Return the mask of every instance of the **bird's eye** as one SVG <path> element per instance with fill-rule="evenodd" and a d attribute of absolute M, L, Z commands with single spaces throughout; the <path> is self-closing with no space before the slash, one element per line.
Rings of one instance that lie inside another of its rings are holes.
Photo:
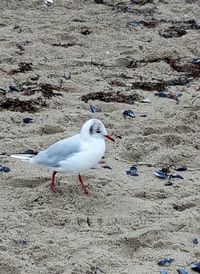
<path fill-rule="evenodd" d="M 101 131 L 102 130 L 98 129 L 97 128 L 96 133 L 101 133 Z"/>

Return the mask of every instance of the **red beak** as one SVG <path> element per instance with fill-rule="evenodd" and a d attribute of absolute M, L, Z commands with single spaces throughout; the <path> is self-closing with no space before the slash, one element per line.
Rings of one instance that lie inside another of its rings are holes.
<path fill-rule="evenodd" d="M 112 137 L 108 135 L 105 135 L 103 136 L 110 140 L 114 142 L 116 141 L 112 138 Z"/>

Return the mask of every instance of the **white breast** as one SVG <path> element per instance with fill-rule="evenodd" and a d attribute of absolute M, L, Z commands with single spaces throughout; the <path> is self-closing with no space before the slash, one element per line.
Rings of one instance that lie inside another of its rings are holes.
<path fill-rule="evenodd" d="M 87 170 L 90 169 L 96 165 L 101 159 L 105 152 L 105 143 L 104 139 L 95 139 L 89 142 L 82 142 L 80 147 L 80 151 L 76 153 L 75 153 L 70 157 L 63 161 L 59 162 L 59 168 L 55 170 L 57 170 L 57 171 L 69 174 L 76 174 Z"/>

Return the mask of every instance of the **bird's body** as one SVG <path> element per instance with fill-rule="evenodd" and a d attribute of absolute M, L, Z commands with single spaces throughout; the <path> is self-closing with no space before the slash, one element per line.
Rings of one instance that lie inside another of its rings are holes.
<path fill-rule="evenodd" d="M 79 179 L 83 188 L 85 192 L 87 192 L 81 178 L 80 173 L 92 168 L 100 161 L 105 152 L 106 147 L 104 137 L 106 137 L 111 140 L 114 141 L 108 134 L 103 124 L 100 120 L 95 119 L 91 119 L 84 124 L 81 130 L 80 134 L 75 135 L 71 137 L 61 140 L 53 144 L 46 149 L 39 152 L 37 155 L 33 154 L 27 154 L 11 155 L 11 157 L 30 162 L 32 164 L 40 165 L 44 166 L 53 171 L 53 174 L 51 187 L 54 192 L 55 190 L 55 174 L 58 172 L 64 173 L 67 175 L 75 174 L 79 174 Z"/>
<path fill-rule="evenodd" d="M 68 175 L 80 173 L 89 169 L 95 166 L 101 159 L 105 152 L 105 143 L 104 139 L 92 139 L 88 142 L 81 139 L 79 134 L 72 137 L 58 141 L 45 150 L 41 151 L 35 156 L 30 159 L 30 163 L 46 166 L 51 170 L 59 172 L 68 174 Z M 93 148 L 98 148 L 96 150 Z"/>

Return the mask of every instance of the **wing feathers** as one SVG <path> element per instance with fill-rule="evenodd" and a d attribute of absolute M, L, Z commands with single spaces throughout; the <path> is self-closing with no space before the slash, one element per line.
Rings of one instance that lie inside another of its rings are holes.
<path fill-rule="evenodd" d="M 22 161 L 26 161 L 29 162 L 31 158 L 35 156 L 36 155 L 30 154 L 13 154 L 15 155 L 11 155 L 10 157 L 22 160 Z"/>

